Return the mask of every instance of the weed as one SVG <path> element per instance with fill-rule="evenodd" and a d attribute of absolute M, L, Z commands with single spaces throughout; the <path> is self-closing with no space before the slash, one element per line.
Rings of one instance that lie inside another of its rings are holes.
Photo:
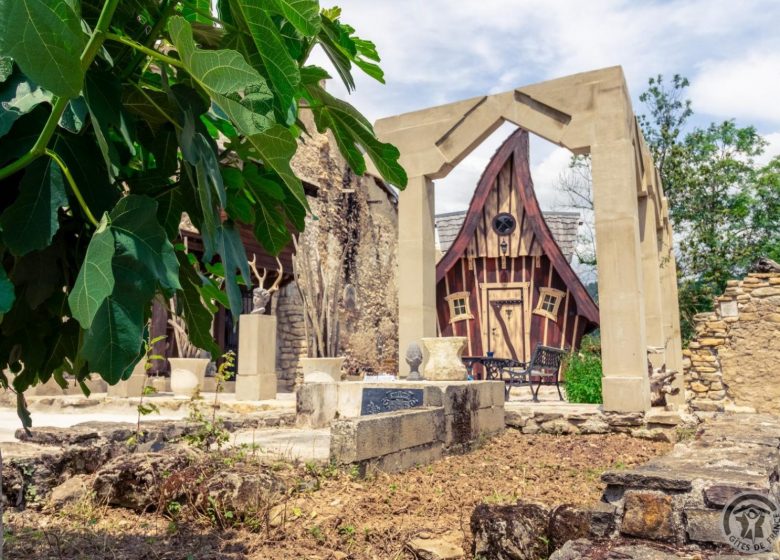
<path fill-rule="evenodd" d="M 318 525 L 314 525 L 308 529 L 309 534 L 320 544 L 324 542 L 325 540 L 324 534 L 321 527 Z"/>
<path fill-rule="evenodd" d="M 164 360 L 164 356 L 152 354 L 153 348 L 155 344 L 167 338 L 163 335 L 154 338 L 149 341 L 144 340 L 144 357 L 145 355 L 144 368 L 145 378 L 139 402 L 137 406 L 137 423 L 135 433 L 128 438 L 127 445 L 131 447 L 135 447 L 142 436 L 141 427 L 141 422 L 142 416 L 146 416 L 154 413 L 159 414 L 159 409 L 155 403 L 144 403 L 144 397 L 151 396 L 157 393 L 156 389 L 152 386 L 148 384 L 150 379 L 149 373 L 152 367 L 152 360 Z"/>
<path fill-rule="evenodd" d="M 600 351 L 598 340 L 591 337 L 585 337 L 582 342 L 580 350 L 569 355 L 566 359 L 563 368 L 565 378 L 566 394 L 569 401 L 575 403 L 602 403 L 601 381 L 602 377 L 602 367 Z"/>

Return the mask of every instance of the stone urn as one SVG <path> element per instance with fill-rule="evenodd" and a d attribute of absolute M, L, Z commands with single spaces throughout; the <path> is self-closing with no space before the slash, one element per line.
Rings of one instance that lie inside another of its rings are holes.
<path fill-rule="evenodd" d="M 421 339 L 428 356 L 422 373 L 424 378 L 429 381 L 465 381 L 467 377 L 467 369 L 461 360 L 461 356 L 467 345 L 467 337 L 437 337 Z"/>
<path fill-rule="evenodd" d="M 183 399 L 187 399 L 191 398 L 197 389 L 202 389 L 205 377 L 205 373 L 210 361 L 208 358 L 169 358 L 169 362 L 171 366 L 170 386 L 175 398 Z"/>
<path fill-rule="evenodd" d="M 328 357 L 326 358 L 302 358 L 300 362 L 302 370 L 304 383 L 315 382 L 337 382 L 341 381 L 342 374 L 341 372 L 345 357 Z"/>

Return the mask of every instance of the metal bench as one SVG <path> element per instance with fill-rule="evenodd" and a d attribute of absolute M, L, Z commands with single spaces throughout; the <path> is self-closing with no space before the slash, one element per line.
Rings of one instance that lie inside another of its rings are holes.
<path fill-rule="evenodd" d="M 538 394 L 542 384 L 555 384 L 560 400 L 565 400 L 560 390 L 559 373 L 563 358 L 569 351 L 542 345 L 537 345 L 533 352 L 531 360 L 524 369 L 512 368 L 503 368 L 503 372 L 509 376 L 505 380 L 505 397 L 508 401 L 511 385 L 521 386 L 528 385 L 531 390 L 534 402 L 538 402 Z M 535 392 L 533 388 L 532 377 L 537 377 L 538 381 Z"/>

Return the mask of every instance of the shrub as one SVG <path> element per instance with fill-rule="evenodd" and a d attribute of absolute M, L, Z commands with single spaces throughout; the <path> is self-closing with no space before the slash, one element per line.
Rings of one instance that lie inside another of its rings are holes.
<path fill-rule="evenodd" d="M 602 400 L 601 380 L 602 376 L 602 365 L 598 340 L 591 337 L 585 337 L 578 352 L 572 353 L 566 361 L 564 369 L 566 385 L 566 393 L 569 401 L 575 403 L 593 403 L 600 404 Z"/>

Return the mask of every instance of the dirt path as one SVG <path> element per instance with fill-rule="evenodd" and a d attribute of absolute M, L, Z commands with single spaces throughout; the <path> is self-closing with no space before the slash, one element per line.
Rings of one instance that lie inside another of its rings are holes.
<path fill-rule="evenodd" d="M 631 467 L 669 450 L 670 444 L 644 441 L 621 435 L 570 436 L 524 435 L 510 429 L 471 454 L 447 458 L 435 464 L 392 475 L 379 475 L 362 481 L 347 471 L 302 465 L 276 464 L 272 467 L 296 489 L 276 511 L 273 521 L 257 520 L 256 526 L 219 530 L 205 518 L 177 522 L 163 516 L 151 514 L 140 516 L 121 510 L 102 508 L 83 502 L 53 515 L 30 512 L 8 513 L 7 558 L 66 559 L 253 559 L 372 559 L 413 558 L 405 549 L 405 543 L 419 533 L 438 534 L 457 531 L 466 552 L 472 544 L 468 521 L 473 507 L 480 502 L 511 503 L 519 499 L 537 501 L 550 506 L 562 503 L 585 504 L 598 500 L 603 489 L 598 477 L 606 469 Z"/>

